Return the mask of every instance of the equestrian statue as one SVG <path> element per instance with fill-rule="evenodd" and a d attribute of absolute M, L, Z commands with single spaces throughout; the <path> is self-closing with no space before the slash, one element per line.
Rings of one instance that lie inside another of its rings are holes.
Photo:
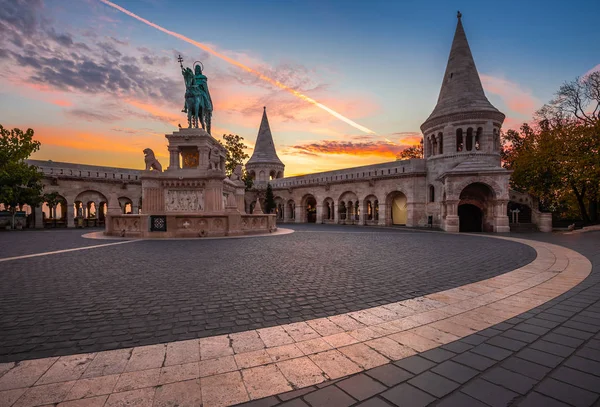
<path fill-rule="evenodd" d="M 200 126 L 210 134 L 211 132 L 211 121 L 213 106 L 207 83 L 207 77 L 202 73 L 203 67 L 200 61 L 194 62 L 194 71 L 188 67 L 184 68 L 183 63 L 183 59 L 179 54 L 178 61 L 180 64 L 186 88 L 185 97 L 185 104 L 182 112 L 187 113 L 188 121 L 188 128 L 198 128 L 200 123 Z"/>

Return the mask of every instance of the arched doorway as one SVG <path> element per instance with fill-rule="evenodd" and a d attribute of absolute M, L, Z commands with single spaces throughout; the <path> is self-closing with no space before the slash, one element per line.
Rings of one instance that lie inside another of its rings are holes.
<path fill-rule="evenodd" d="M 406 225 L 408 219 L 407 202 L 407 198 L 405 194 L 399 191 L 394 191 L 388 195 L 388 207 L 392 208 L 390 209 L 391 223 L 394 225 Z"/>
<path fill-rule="evenodd" d="M 482 232 L 482 218 L 483 218 L 481 209 L 477 206 L 472 204 L 463 204 L 458 207 L 459 225 L 459 232 Z"/>
<path fill-rule="evenodd" d="M 458 209 L 459 223 L 459 232 L 493 232 L 494 196 L 493 190 L 487 185 L 482 183 L 477 182 L 468 185 L 461 191 Z"/>
<path fill-rule="evenodd" d="M 355 224 L 358 220 L 359 211 L 358 204 L 358 199 L 357 194 L 351 191 L 347 191 L 341 195 L 338 201 L 338 209 L 339 219 L 340 223 L 347 224 Z"/>
<path fill-rule="evenodd" d="M 317 206 L 316 208 L 317 203 L 315 197 L 311 195 L 309 195 L 303 198 L 305 213 L 305 219 L 307 223 L 316 223 L 316 216 Z"/>

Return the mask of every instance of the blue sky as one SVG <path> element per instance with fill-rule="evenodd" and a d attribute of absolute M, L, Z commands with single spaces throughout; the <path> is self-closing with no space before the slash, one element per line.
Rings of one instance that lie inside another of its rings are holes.
<path fill-rule="evenodd" d="M 189 66 L 196 59 L 202 59 L 215 105 L 212 134 L 233 133 L 243 135 L 252 149 L 263 109 L 266 105 L 277 148 L 289 175 L 390 160 L 405 147 L 418 141 L 419 127 L 435 106 L 456 23 L 456 10 L 462 11 L 465 30 L 489 100 L 508 116 L 504 127 L 516 127 L 549 99 L 561 83 L 584 74 L 600 64 L 600 51 L 595 44 L 600 36 L 600 2 L 524 2 L 442 1 L 416 2 L 377 1 L 363 2 L 333 1 L 211 1 L 121 0 L 114 3 L 156 24 L 204 44 L 311 97 L 377 134 L 370 136 L 302 100 L 187 43 L 167 35 L 96 0 L 69 2 L 62 0 L 8 0 L 0 13 L 0 28 L 11 34 L 0 39 L 0 88 L 1 123 L 7 127 L 32 127 L 44 145 L 37 158 L 131 167 L 141 167 L 141 148 L 152 147 L 160 158 L 166 156 L 164 134 L 186 119 L 180 111 L 184 88 L 175 56 L 180 52 Z M 94 61 L 94 69 L 83 70 L 85 60 Z M 68 74 L 89 78 L 73 82 Z M 144 63 L 144 57 L 151 59 L 152 65 Z M 36 110 L 34 117 L 26 110 Z"/>

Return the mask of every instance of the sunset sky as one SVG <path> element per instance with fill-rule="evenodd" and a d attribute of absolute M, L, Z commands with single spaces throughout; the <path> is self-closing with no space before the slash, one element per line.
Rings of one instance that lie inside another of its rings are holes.
<path fill-rule="evenodd" d="M 43 148 L 32 158 L 134 168 L 143 168 L 143 149 L 150 146 L 165 166 L 167 156 L 165 134 L 176 130 L 178 122 L 187 127 L 185 114 L 181 113 L 185 88 L 176 58 L 179 53 L 188 67 L 196 60 L 203 61 L 215 110 L 213 114 L 213 137 L 232 132 L 245 138 L 251 155 L 262 113 L 262 106 L 266 106 L 275 144 L 288 176 L 393 160 L 400 151 L 420 139 L 419 127 L 435 106 L 456 23 L 456 10 L 463 12 L 463 22 L 486 93 L 493 105 L 506 114 L 505 128 L 517 127 L 550 98 L 562 83 L 600 67 L 600 52 L 598 48 L 600 1 L 571 2 L 545 1 L 484 2 L 480 1 L 413 1 L 237 0 L 189 1 L 147 0 L 114 0 L 118 5 L 155 24 L 186 37 L 229 58 L 230 62 L 137 20 L 97 0 L 0 0 L 0 123 L 6 127 L 33 128 Z M 232 60 L 323 104 L 359 125 L 355 127 L 247 70 L 231 64 Z M 376 134 L 360 131 L 360 127 L 372 130 Z"/>

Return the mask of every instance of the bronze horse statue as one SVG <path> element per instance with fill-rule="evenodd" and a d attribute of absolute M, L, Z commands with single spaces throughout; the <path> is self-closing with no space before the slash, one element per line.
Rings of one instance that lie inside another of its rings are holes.
<path fill-rule="evenodd" d="M 185 103 L 188 119 L 188 128 L 198 128 L 200 123 L 202 128 L 206 130 L 210 134 L 211 129 L 212 103 L 206 84 L 206 77 L 202 75 L 200 67 L 196 65 L 196 74 L 189 68 L 182 69 L 184 80 L 186 86 Z M 199 82 L 197 78 L 201 80 Z"/>

